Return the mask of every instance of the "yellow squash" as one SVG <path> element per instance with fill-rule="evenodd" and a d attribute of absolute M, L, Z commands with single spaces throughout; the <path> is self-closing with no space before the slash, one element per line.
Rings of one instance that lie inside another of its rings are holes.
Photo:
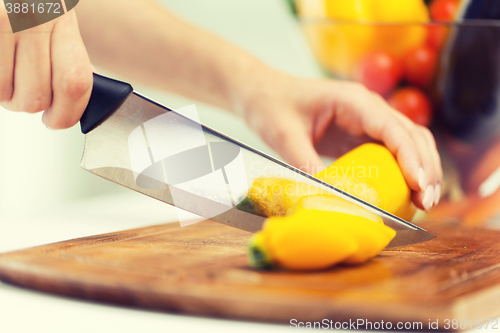
<path fill-rule="evenodd" d="M 302 209 L 313 210 L 337 212 L 363 217 L 374 222 L 383 223 L 382 219 L 377 215 L 367 210 L 356 204 L 334 195 L 311 195 L 303 197 L 289 209 L 287 210 L 286 215 L 292 215 L 297 211 Z"/>
<path fill-rule="evenodd" d="M 361 263 L 375 256 L 392 240 L 396 232 L 390 228 L 363 217 L 337 212 L 300 209 L 292 215 L 283 217 L 272 217 L 266 220 L 262 231 L 257 233 L 251 240 L 249 248 L 249 256 L 251 265 L 255 267 L 265 267 L 276 266 L 296 270 L 309 270 L 324 269 L 341 262 L 349 264 L 356 264 Z"/>
<path fill-rule="evenodd" d="M 390 151 L 383 146 L 373 143 L 369 143 L 360 146 L 344 155 L 327 168 L 314 176 L 341 189 L 344 191 L 406 220 L 410 220 L 416 211 L 411 201 L 411 190 L 407 184 L 396 160 Z"/>
<path fill-rule="evenodd" d="M 282 216 L 303 196 L 320 194 L 323 192 L 319 188 L 305 183 L 294 181 L 288 179 L 275 177 L 260 177 L 255 179 L 247 195 L 247 197 L 242 203 L 242 205 L 248 205 L 251 209 L 242 209 L 265 217 L 276 216 Z"/>
<path fill-rule="evenodd" d="M 415 208 L 411 201 L 411 191 L 407 184 L 396 160 L 387 148 L 377 144 L 370 143 L 361 146 L 349 152 L 341 157 L 326 169 L 316 174 L 316 177 L 342 190 L 406 220 L 411 220 L 415 212 Z M 275 177 L 261 177 L 254 180 L 245 200 L 238 207 L 242 209 L 265 217 L 278 216 L 289 214 L 301 207 L 310 207 L 310 209 L 319 209 L 332 210 L 336 207 L 352 214 L 364 214 L 369 213 L 360 207 L 335 196 L 312 185 L 287 179 Z M 300 204 L 293 208 L 301 199 Z"/>
<path fill-rule="evenodd" d="M 328 193 L 322 193 L 317 187 L 280 178 L 259 178 L 254 181 L 247 198 L 256 212 L 268 218 L 261 231 L 252 238 L 249 248 L 249 256 L 251 264 L 256 267 L 280 266 L 287 269 L 310 270 L 327 268 L 341 262 L 347 264 L 357 264 L 362 263 L 377 255 L 394 238 L 396 231 L 384 225 L 380 217 L 351 202 Z M 411 201 L 411 192 L 393 155 L 383 146 L 376 144 L 365 144 L 344 155 L 326 169 L 315 175 L 319 179 L 338 187 L 347 192 L 405 219 L 411 219 L 414 211 Z"/>

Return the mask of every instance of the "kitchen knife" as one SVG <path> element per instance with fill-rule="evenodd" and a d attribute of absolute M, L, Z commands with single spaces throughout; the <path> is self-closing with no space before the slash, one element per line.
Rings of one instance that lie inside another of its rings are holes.
<path fill-rule="evenodd" d="M 185 114 L 170 109 L 139 94 L 127 83 L 94 74 L 94 85 L 89 103 L 80 121 L 82 131 L 86 136 L 85 148 L 80 166 L 86 170 L 111 181 L 200 216 L 234 227 L 252 232 L 260 230 L 266 218 L 246 211 L 239 204 L 245 197 L 254 179 L 261 176 L 282 177 L 311 188 L 339 196 L 360 206 L 380 216 L 386 225 L 396 230 L 396 236 L 386 248 L 404 246 L 430 240 L 436 236 L 423 229 L 378 208 L 308 174 L 201 124 L 192 108 L 187 108 Z"/>

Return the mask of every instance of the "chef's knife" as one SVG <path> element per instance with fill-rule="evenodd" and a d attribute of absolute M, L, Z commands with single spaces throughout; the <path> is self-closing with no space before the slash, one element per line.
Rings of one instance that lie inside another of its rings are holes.
<path fill-rule="evenodd" d="M 387 248 L 409 245 L 429 240 L 436 236 L 423 229 L 380 209 L 306 173 L 199 123 L 194 112 L 182 114 L 149 99 L 136 92 L 130 84 L 94 74 L 94 85 L 89 103 L 80 121 L 82 132 L 87 135 L 81 167 L 90 172 L 109 180 L 197 215 L 234 227 L 252 232 L 260 230 L 265 218 L 246 211 L 239 204 L 245 197 L 254 179 L 260 176 L 274 176 L 287 178 L 300 184 L 344 198 L 380 216 L 386 225 L 396 230 L 396 235 Z"/>

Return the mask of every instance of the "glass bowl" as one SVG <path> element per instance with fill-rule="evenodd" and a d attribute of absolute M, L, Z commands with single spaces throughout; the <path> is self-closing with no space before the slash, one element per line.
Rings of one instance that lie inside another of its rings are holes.
<path fill-rule="evenodd" d="M 471 224 L 480 224 L 497 217 L 500 209 L 500 20 L 465 20 L 452 22 L 396 23 L 353 21 L 299 17 L 301 27 L 315 57 L 328 76 L 339 79 L 359 80 L 359 68 L 367 56 L 379 52 L 385 52 L 399 59 L 404 65 L 412 51 L 424 45 L 434 47 L 437 61 L 433 68 L 431 80 L 425 86 L 412 84 L 403 74 L 393 88 L 382 96 L 388 100 L 400 88 L 417 88 L 427 96 L 432 110 L 432 120 L 428 125 L 436 137 L 443 160 L 445 179 L 457 182 L 459 187 L 452 185 L 445 189 L 443 204 L 433 212 L 439 218 L 455 217 Z"/>

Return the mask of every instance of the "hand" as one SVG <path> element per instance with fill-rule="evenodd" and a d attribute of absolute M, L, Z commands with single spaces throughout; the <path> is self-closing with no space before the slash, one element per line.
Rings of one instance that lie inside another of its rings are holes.
<path fill-rule="evenodd" d="M 416 206 L 427 211 L 439 201 L 442 176 L 442 169 L 434 138 L 428 129 L 415 124 L 405 116 L 393 109 L 378 95 L 369 91 L 360 84 L 346 81 L 302 79 L 292 77 L 269 70 L 255 74 L 258 79 L 243 96 L 239 111 L 246 119 L 250 127 L 259 133 L 263 140 L 279 153 L 287 162 L 310 173 L 316 173 L 322 165 L 318 152 L 329 156 L 336 157 L 362 143 L 370 141 L 380 141 L 394 154 L 409 185 L 413 192 L 413 200 Z"/>
<path fill-rule="evenodd" d="M 44 111 L 42 119 L 46 126 L 52 129 L 60 129 L 72 127 L 79 121 L 89 101 L 92 88 L 92 70 L 90 62 L 79 32 L 77 20 L 74 10 L 52 21 L 25 31 L 13 34 L 10 27 L 5 7 L 0 6 L 0 105 L 9 110 L 33 113 Z"/>

